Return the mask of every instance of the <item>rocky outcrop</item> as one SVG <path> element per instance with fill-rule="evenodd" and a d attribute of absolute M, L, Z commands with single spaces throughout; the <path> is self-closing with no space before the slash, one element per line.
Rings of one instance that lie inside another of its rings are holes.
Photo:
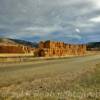
<path fill-rule="evenodd" d="M 39 47 L 35 48 L 30 47 L 28 46 L 20 45 L 10 44 L 12 45 L 6 44 L 0 44 L 0 53 L 17 53 L 26 54 L 30 54 L 30 53 L 35 56 L 37 57 L 37 56 L 41 57 L 45 57 L 60 56 L 75 55 L 84 55 L 86 52 L 86 45 L 76 44 L 78 45 L 72 44 L 66 44 L 63 42 L 45 41 L 47 42 L 41 42 L 39 43 Z"/>
<path fill-rule="evenodd" d="M 28 53 L 32 53 L 33 52 L 34 54 L 34 48 L 28 47 L 29 46 L 17 45 L 0 45 L 0 53 L 24 53 L 24 54 Z"/>
<path fill-rule="evenodd" d="M 47 41 L 45 42 L 40 42 L 39 44 L 39 48 L 40 48 L 38 52 L 38 55 L 41 56 L 47 56 L 45 57 L 54 56 L 60 56 L 75 55 L 84 55 L 86 51 L 86 45 L 83 45 L 79 44 L 81 45 L 76 44 L 78 45 L 72 44 L 66 44 L 63 42 L 57 42 Z"/>

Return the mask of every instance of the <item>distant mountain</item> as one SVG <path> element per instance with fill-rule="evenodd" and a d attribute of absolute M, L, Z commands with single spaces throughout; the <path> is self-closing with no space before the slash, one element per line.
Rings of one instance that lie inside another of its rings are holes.
<path fill-rule="evenodd" d="M 88 43 L 87 46 L 88 50 L 100 50 L 100 42 L 90 42 L 92 43 Z"/>
<path fill-rule="evenodd" d="M 32 47 L 38 47 L 38 43 L 34 42 L 31 42 L 23 40 L 16 39 L 4 38 L 0 38 L 0 44 L 14 44 L 18 45 L 18 44 Z"/>

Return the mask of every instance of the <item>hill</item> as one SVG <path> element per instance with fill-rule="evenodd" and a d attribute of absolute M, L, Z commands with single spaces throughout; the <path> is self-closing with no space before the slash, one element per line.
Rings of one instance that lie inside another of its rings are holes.
<path fill-rule="evenodd" d="M 0 38 L 0 44 L 14 44 L 18 45 L 18 44 L 32 47 L 38 47 L 38 43 L 34 42 L 25 41 L 25 40 L 16 39 L 4 38 Z"/>
<path fill-rule="evenodd" d="M 0 38 L 0 44 L 10 44 L 19 45 L 17 44 L 22 45 L 33 47 L 38 47 L 38 43 L 34 42 L 32 42 L 24 40 L 17 39 L 5 38 Z M 87 49 L 90 50 L 100 50 L 100 42 L 89 42 L 91 43 L 87 43 Z"/>
<path fill-rule="evenodd" d="M 100 50 L 100 42 L 90 42 L 92 43 L 88 43 L 87 46 L 88 50 Z"/>

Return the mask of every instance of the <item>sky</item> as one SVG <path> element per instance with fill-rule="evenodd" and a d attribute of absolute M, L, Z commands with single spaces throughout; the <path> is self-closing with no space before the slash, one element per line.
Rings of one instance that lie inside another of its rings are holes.
<path fill-rule="evenodd" d="M 89 42 L 100 41 L 100 0 L 0 0 L 0 37 L 10 38 L 21 39 L 31 41 L 39 41 L 48 40 L 59 41 L 63 41 L 67 43 L 85 43 Z"/>

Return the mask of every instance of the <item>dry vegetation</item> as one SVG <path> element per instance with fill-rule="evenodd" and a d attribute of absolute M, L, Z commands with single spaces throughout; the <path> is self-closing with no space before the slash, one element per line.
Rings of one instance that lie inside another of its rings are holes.
<path fill-rule="evenodd" d="M 74 68 L 72 69 L 76 71 L 66 71 L 66 67 L 61 67 L 63 68 L 58 69 L 55 67 L 53 68 L 55 69 L 43 67 L 45 68 L 45 70 L 41 68 L 41 70 L 38 68 L 34 69 L 34 73 L 33 70 L 23 69 L 25 71 L 20 70 L 15 72 L 16 71 L 11 71 L 13 72 L 9 73 L 9 68 L 5 70 L 2 70 L 5 76 L 2 76 L 2 74 L 0 74 L 0 100 L 100 100 L 100 64 L 98 64 L 94 67 L 90 67 L 90 65 L 87 69 L 81 70 L 75 70 Z M 28 74 L 30 78 L 27 77 L 27 74 Z M 25 70 L 27 70 L 27 73 L 26 72 Z M 15 70 L 14 67 L 13 69 Z M 5 78 L 4 80 L 2 79 Z M 20 73 L 21 71 L 21 75 Z M 15 76 L 16 74 L 16 78 Z M 10 77 L 9 79 L 9 75 Z M 24 75 L 24 79 L 23 77 Z"/>

